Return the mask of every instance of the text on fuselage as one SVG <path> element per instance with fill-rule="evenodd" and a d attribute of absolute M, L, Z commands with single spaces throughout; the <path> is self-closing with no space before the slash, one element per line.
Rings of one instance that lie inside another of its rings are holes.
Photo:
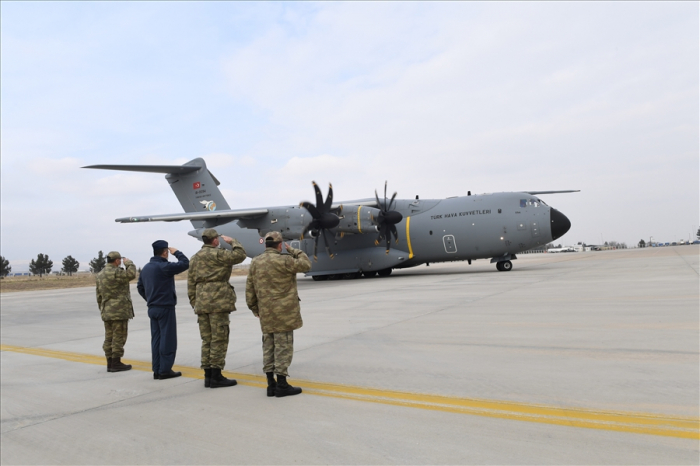
<path fill-rule="evenodd" d="M 488 209 L 489 210 L 477 210 L 467 211 L 455 213 L 443 214 L 435 215 L 431 216 L 431 220 L 447 218 L 461 217 L 465 216 L 478 215 L 490 214 L 492 210 Z"/>

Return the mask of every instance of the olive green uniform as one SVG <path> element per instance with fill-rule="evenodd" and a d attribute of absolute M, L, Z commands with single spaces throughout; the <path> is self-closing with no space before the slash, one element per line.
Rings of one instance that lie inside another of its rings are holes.
<path fill-rule="evenodd" d="M 248 307 L 259 318 L 263 337 L 263 369 L 266 373 L 273 372 L 278 375 L 288 377 L 288 368 L 292 361 L 293 353 L 293 331 L 304 325 L 301 316 L 297 286 L 296 273 L 310 271 L 311 263 L 307 255 L 299 249 L 287 248 L 288 254 L 282 254 L 277 249 L 268 247 L 263 253 L 252 260 L 246 284 L 246 299 Z"/>
<path fill-rule="evenodd" d="M 213 368 L 220 369 L 224 368 L 229 339 L 229 313 L 235 311 L 236 294 L 229 282 L 233 265 L 243 262 L 247 256 L 243 247 L 237 240 L 233 239 L 229 243 L 233 250 L 217 248 L 206 244 L 191 258 L 188 274 L 188 298 L 197 316 L 202 341 L 201 354 L 201 369 L 208 369 Z"/>
<path fill-rule="evenodd" d="M 96 279 L 96 297 L 105 329 L 105 338 L 103 349 L 107 358 L 121 358 L 124 354 L 124 347 L 128 334 L 128 320 L 134 317 L 133 305 L 130 294 L 129 282 L 136 277 L 136 268 L 133 262 L 129 260 L 124 260 L 125 269 L 118 267 L 113 263 L 108 263 L 103 270 L 98 273 Z"/>

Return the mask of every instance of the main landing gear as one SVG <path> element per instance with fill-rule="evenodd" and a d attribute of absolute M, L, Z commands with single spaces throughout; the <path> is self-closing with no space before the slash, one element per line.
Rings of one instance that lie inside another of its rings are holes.
<path fill-rule="evenodd" d="M 498 271 L 511 271 L 513 266 L 511 261 L 509 260 L 505 261 L 497 262 L 496 267 Z"/>

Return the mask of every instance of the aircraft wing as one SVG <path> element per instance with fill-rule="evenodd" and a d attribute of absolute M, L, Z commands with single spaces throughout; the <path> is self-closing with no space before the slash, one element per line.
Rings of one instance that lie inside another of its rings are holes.
<path fill-rule="evenodd" d="M 207 212 L 185 213 L 127 217 L 115 219 L 115 222 L 122 223 L 137 223 L 159 221 L 171 222 L 185 220 L 208 220 L 222 218 L 231 219 L 232 220 L 242 218 L 255 218 L 266 214 L 270 211 L 263 209 L 227 210 Z"/>
<path fill-rule="evenodd" d="M 357 205 L 374 207 L 378 207 L 377 201 L 373 198 L 364 198 L 366 199 L 353 200 L 345 201 L 332 204 L 331 209 L 335 209 L 340 207 L 344 205 Z"/>
<path fill-rule="evenodd" d="M 528 194 L 534 195 L 545 194 L 569 193 L 580 192 L 580 190 L 579 190 L 562 190 L 558 191 L 522 191 Z"/>

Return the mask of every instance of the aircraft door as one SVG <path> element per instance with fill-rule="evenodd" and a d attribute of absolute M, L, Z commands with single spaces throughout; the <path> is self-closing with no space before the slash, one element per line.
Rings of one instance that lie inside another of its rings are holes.
<path fill-rule="evenodd" d="M 446 253 L 456 253 L 457 249 L 455 239 L 453 235 L 444 235 L 443 240 L 444 245 Z"/>

